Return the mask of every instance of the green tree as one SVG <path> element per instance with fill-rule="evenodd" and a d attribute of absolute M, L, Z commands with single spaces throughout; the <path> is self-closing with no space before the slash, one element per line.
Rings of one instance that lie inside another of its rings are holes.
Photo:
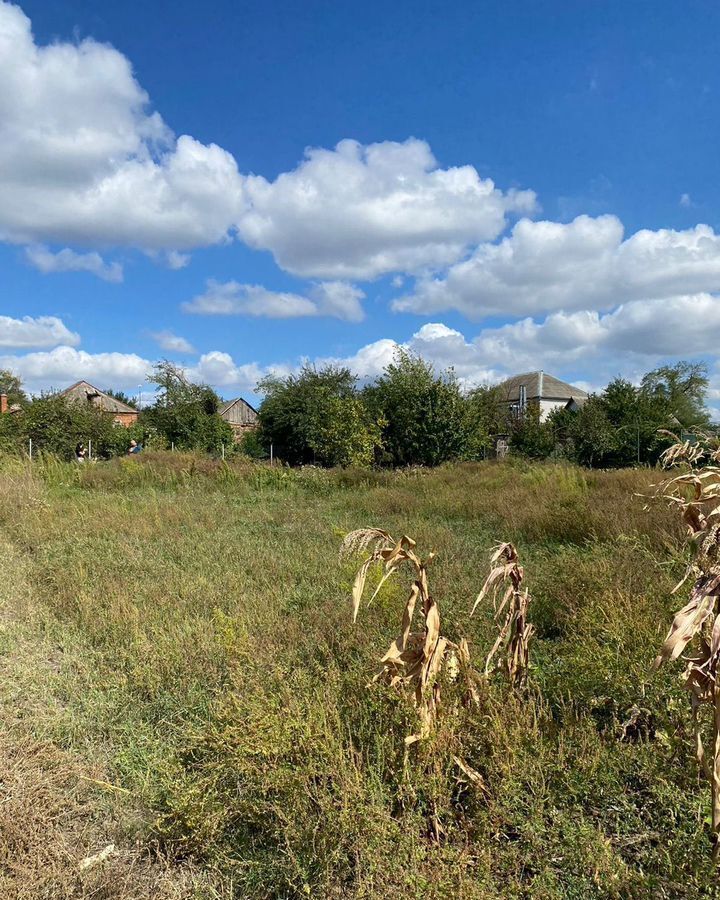
<path fill-rule="evenodd" d="M 549 419 L 566 454 L 583 465 L 607 467 L 621 467 L 642 464 L 655 464 L 669 440 L 663 431 L 676 429 L 680 423 L 674 412 L 682 407 L 680 401 L 672 401 L 672 393 L 680 394 L 683 389 L 676 387 L 672 390 L 663 387 L 662 373 L 668 374 L 666 369 L 647 374 L 639 388 L 623 378 L 614 378 L 601 393 L 590 397 L 578 412 L 562 411 L 553 413 Z M 695 394 L 695 400 L 687 401 L 686 412 L 702 394 Z"/>
<path fill-rule="evenodd" d="M 284 378 L 270 377 L 260 382 L 257 391 L 265 396 L 259 410 L 260 436 L 267 449 L 272 444 L 276 455 L 292 465 L 314 463 L 330 466 L 369 465 L 373 463 L 375 451 L 381 441 L 381 431 L 379 425 L 373 421 L 356 387 L 356 379 L 347 368 L 328 366 L 320 369 L 305 365 L 297 375 L 290 375 Z"/>
<path fill-rule="evenodd" d="M 553 428 L 556 442 L 562 449 L 565 456 L 583 465 L 590 466 L 607 464 L 607 460 L 617 451 L 618 432 L 609 420 L 602 399 L 592 394 L 579 410 L 556 409 L 548 416 L 548 425 Z"/>
<path fill-rule="evenodd" d="M 21 379 L 9 370 L 5 369 L 0 369 L 0 394 L 7 394 L 8 405 L 18 404 L 25 405 L 28 401 L 28 397 L 23 389 Z"/>
<path fill-rule="evenodd" d="M 103 392 L 113 398 L 135 409 L 138 409 L 137 400 L 121 390 L 107 389 Z"/>
<path fill-rule="evenodd" d="M 364 390 L 367 404 L 377 421 L 383 421 L 383 441 L 386 461 L 395 466 L 416 465 L 433 466 L 462 456 L 466 447 L 468 434 L 468 421 L 465 403 L 452 370 L 437 375 L 426 361 L 404 350 L 398 350 L 394 360 L 379 378 Z"/>
<path fill-rule="evenodd" d="M 208 385 L 196 384 L 187 379 L 183 369 L 168 361 L 162 361 L 156 365 L 149 380 L 157 385 L 156 402 L 142 413 L 143 422 L 152 427 L 167 446 L 174 444 L 177 449 L 217 452 L 222 445 L 233 446 L 234 436 L 231 427 L 219 416 L 220 398 Z"/>
<path fill-rule="evenodd" d="M 625 379 L 617 378 L 610 382 L 600 396 L 607 417 L 616 432 L 615 448 L 607 454 L 602 464 L 615 467 L 639 464 L 654 464 L 669 441 L 659 432 L 676 424 L 665 396 L 658 392 L 650 392 L 635 386 Z"/>
<path fill-rule="evenodd" d="M 668 417 L 672 416 L 682 428 L 705 427 L 709 422 L 709 415 L 705 406 L 706 395 L 708 386 L 707 368 L 706 364 L 681 361 L 674 365 L 660 367 L 646 374 L 641 381 L 641 389 L 648 398 L 658 401 L 666 406 Z"/>
<path fill-rule="evenodd" d="M 6 450 L 12 448 L 26 453 L 31 439 L 34 452 L 48 452 L 69 460 L 74 458 L 76 445 L 81 442 L 88 448 L 91 441 L 93 456 L 105 458 L 127 452 L 130 439 L 139 436 L 138 429 L 130 430 L 114 423 L 112 416 L 98 408 L 87 404 L 71 403 L 58 394 L 44 394 L 25 406 L 22 412 L 2 417 L 2 443 Z"/>
<path fill-rule="evenodd" d="M 463 453 L 463 459 L 482 459 L 492 447 L 494 436 L 507 433 L 508 427 L 507 409 L 500 403 L 500 393 L 497 386 L 482 386 L 469 392 L 465 398 L 466 435 Z"/>
<path fill-rule="evenodd" d="M 533 459 L 541 459 L 550 456 L 555 448 L 555 433 L 551 423 L 541 421 L 541 411 L 538 403 L 529 403 L 521 415 L 516 418 L 509 420 L 509 446 L 513 453 Z"/>

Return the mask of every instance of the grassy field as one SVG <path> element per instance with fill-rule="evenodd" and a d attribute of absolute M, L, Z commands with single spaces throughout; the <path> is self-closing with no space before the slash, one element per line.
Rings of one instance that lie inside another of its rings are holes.
<path fill-rule="evenodd" d="M 406 473 L 294 471 L 150 453 L 143 458 L 84 467 L 7 461 L 0 467 L 0 732 L 0 896 L 10 898 L 347 898 L 434 897 L 472 898 L 707 897 L 714 881 L 707 834 L 708 792 L 698 779 L 687 702 L 673 667 L 656 675 L 648 670 L 679 602 L 668 594 L 684 569 L 679 526 L 664 508 L 645 510 L 639 497 L 658 476 L 646 471 L 595 472 L 554 465 L 482 464 Z M 417 725 L 412 707 L 390 688 L 367 685 L 396 630 L 408 583 L 395 577 L 353 627 L 349 599 L 355 564 L 337 560 L 343 533 L 369 524 L 414 536 L 421 550 L 438 552 L 429 574 L 448 638 L 466 637 L 479 670 L 496 634 L 489 604 L 467 616 L 487 572 L 488 550 L 499 538 L 516 542 L 534 599 L 530 614 L 536 628 L 528 697 L 514 697 L 500 678 L 482 684 L 479 708 L 464 708 L 449 691 L 434 736 L 407 749 L 403 740 Z M 103 863 L 79 864 L 111 843 L 116 848 Z M 465 776 L 455 757 L 482 774 L 482 785 Z M 636 706 L 635 725 L 622 729 Z"/>

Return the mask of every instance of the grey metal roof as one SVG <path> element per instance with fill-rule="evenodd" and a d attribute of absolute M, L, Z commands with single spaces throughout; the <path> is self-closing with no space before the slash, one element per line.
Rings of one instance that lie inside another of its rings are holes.
<path fill-rule="evenodd" d="M 525 385 L 527 401 L 538 400 L 551 400 L 566 401 L 573 399 L 581 401 L 587 399 L 588 394 L 580 388 L 569 384 L 543 371 L 537 371 L 513 376 L 499 385 L 500 394 L 502 401 L 511 403 L 520 401 L 520 386 Z"/>

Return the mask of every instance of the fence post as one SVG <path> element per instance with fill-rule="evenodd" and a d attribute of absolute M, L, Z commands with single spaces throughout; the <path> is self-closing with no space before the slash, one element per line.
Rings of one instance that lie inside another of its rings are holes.
<path fill-rule="evenodd" d="M 29 440 L 29 456 L 31 460 L 33 457 L 32 437 Z"/>
<path fill-rule="evenodd" d="M 92 441 L 90 438 L 88 441 L 88 460 L 91 461 L 92 459 Z"/>
<path fill-rule="evenodd" d="M 272 466 L 273 462 L 273 443 L 271 443 L 270 448 L 270 463 Z"/>
<path fill-rule="evenodd" d="M 174 452 L 175 448 L 174 446 L 174 442 L 171 442 L 171 452 Z"/>
<path fill-rule="evenodd" d="M 221 446 L 222 454 L 222 459 L 224 462 L 225 458 L 225 447 L 224 442 Z"/>

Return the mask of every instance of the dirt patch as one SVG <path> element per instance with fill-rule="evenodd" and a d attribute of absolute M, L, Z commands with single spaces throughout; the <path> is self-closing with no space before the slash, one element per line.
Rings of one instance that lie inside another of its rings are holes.
<path fill-rule="evenodd" d="M 114 845 L 115 822 L 108 818 L 74 756 L 50 744 L 37 743 L 12 732 L 0 737 L 0 896 L 9 900 L 62 900 L 66 898 L 94 898 L 98 900 L 184 900 L 194 893 L 194 880 L 190 874 L 164 867 L 160 861 L 143 854 L 137 849 Z"/>

